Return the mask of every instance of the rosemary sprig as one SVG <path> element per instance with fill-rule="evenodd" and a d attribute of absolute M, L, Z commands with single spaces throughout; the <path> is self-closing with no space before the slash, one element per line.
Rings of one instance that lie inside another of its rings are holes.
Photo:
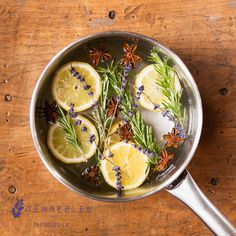
<path fill-rule="evenodd" d="M 121 112 L 126 119 L 130 121 L 132 128 L 132 129 L 136 143 L 143 147 L 144 148 L 148 148 L 151 152 L 155 152 L 156 156 L 159 152 L 160 154 L 161 149 L 157 143 L 154 135 L 152 127 L 146 124 L 142 118 L 140 111 L 136 110 L 133 109 L 133 98 L 130 89 L 128 89 L 122 99 L 122 101 L 120 105 L 121 109 Z"/>
<path fill-rule="evenodd" d="M 109 100 L 111 97 L 111 88 L 110 83 L 107 77 L 105 76 L 103 76 L 102 81 L 102 86 L 101 95 L 99 101 L 99 103 L 97 109 L 96 108 L 92 114 L 97 125 L 100 138 L 100 146 L 101 148 L 104 143 L 105 138 L 107 135 L 108 131 L 108 127 L 111 125 L 112 119 L 109 115 L 108 117 L 107 106 L 107 104 Z"/>
<path fill-rule="evenodd" d="M 106 68 L 102 67 L 101 66 L 98 70 L 99 73 L 103 74 L 103 78 L 106 78 L 109 82 L 110 83 L 113 90 L 113 92 L 118 93 L 120 94 L 122 90 L 121 87 L 122 83 L 121 76 L 122 76 L 120 72 L 120 64 L 117 62 L 112 61 Z"/>
<path fill-rule="evenodd" d="M 164 109 L 170 111 L 175 120 L 179 121 L 181 125 L 183 125 L 185 114 L 185 110 L 184 110 L 180 100 L 181 98 L 183 89 L 177 90 L 175 84 L 175 77 L 179 75 L 176 72 L 173 67 L 168 64 L 168 59 L 162 60 L 159 55 L 159 51 L 158 48 L 154 47 L 151 51 L 149 58 L 150 61 L 154 63 L 155 70 L 158 72 L 161 77 L 161 79 L 156 82 L 157 84 L 161 89 L 165 97 L 162 102 Z"/>
<path fill-rule="evenodd" d="M 107 103 L 110 97 L 111 98 L 113 94 L 114 96 L 114 87 L 113 87 L 111 82 L 112 82 L 109 78 L 109 76 L 105 73 L 104 72 L 104 68 L 99 68 L 98 70 L 103 76 L 102 75 L 103 81 L 103 91 L 104 95 L 102 94 L 101 98 L 101 102 L 103 106 L 101 110 L 101 112 L 103 112 L 103 124 L 105 132 L 104 133 L 103 140 L 103 144 L 104 152 L 107 148 L 110 152 L 111 153 L 109 145 L 109 137 L 112 124 L 115 118 L 116 111 L 118 107 L 118 101 L 116 104 L 115 109 L 114 107 L 115 111 L 111 116 L 109 116 L 108 111 L 108 103 Z M 113 60 L 111 63 L 115 68 L 114 62 Z"/>
<path fill-rule="evenodd" d="M 82 148 L 81 142 L 80 141 L 77 136 L 74 125 L 71 123 L 71 119 L 68 113 L 65 116 L 65 114 L 60 107 L 61 106 L 58 106 L 58 110 L 60 115 L 60 117 L 58 120 L 59 124 L 63 130 L 66 135 L 66 141 L 73 146 L 73 148 L 79 152 L 80 152 L 83 157 L 86 162 L 87 160 L 87 159 L 83 153 Z"/>
<path fill-rule="evenodd" d="M 126 88 L 124 93 L 121 86 L 122 82 L 122 75 L 121 71 L 122 67 L 117 63 L 112 62 L 107 68 L 100 68 L 100 73 L 103 73 L 109 80 L 114 92 L 116 96 L 120 98 L 120 102 L 119 106 L 124 117 L 124 118 L 130 122 L 134 136 L 135 142 L 143 148 L 153 153 L 154 155 L 150 162 L 154 164 L 157 160 L 161 149 L 156 140 L 153 131 L 152 127 L 146 124 L 145 123 L 141 116 L 141 112 L 134 108 L 134 103 L 132 94 L 130 86 L 127 84 Z"/>

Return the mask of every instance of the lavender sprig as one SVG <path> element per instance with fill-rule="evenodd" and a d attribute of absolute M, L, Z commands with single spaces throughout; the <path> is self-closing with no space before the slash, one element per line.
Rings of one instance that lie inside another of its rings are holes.
<path fill-rule="evenodd" d="M 121 178 L 121 174 L 120 167 L 116 165 L 112 168 L 115 173 L 116 179 L 116 184 L 118 196 L 121 197 L 123 193 L 123 188 Z"/>
<path fill-rule="evenodd" d="M 74 103 L 71 103 L 70 106 L 69 113 L 71 117 L 75 119 L 76 117 L 77 119 L 78 113 L 79 112 L 75 112 L 74 109 Z"/>
<path fill-rule="evenodd" d="M 91 87 L 92 86 L 88 84 L 84 84 L 84 83 L 86 83 L 85 77 L 79 74 L 79 73 L 71 64 L 71 68 L 70 71 L 71 75 L 80 81 L 80 82 L 85 85 L 83 85 L 83 89 L 86 91 L 89 91 L 87 92 L 88 96 L 90 96 L 94 101 L 93 97 L 93 93 L 94 92 L 90 91 Z"/>
<path fill-rule="evenodd" d="M 93 104 L 92 107 L 94 110 L 92 114 L 97 125 L 100 136 L 101 144 L 103 143 L 104 136 L 106 132 L 106 127 L 108 123 L 109 125 L 109 118 L 106 113 L 106 103 L 108 99 L 109 84 L 105 81 L 102 82 L 102 92 L 101 97 L 99 102 L 94 100 L 93 94 L 94 96 L 94 94 L 91 90 L 91 85 L 87 84 L 86 85 L 86 80 L 84 76 L 80 75 L 78 71 L 71 65 L 71 69 L 70 71 L 71 75 L 77 79 L 83 84 L 83 89 L 88 92 L 87 93 L 89 97 L 93 100 Z M 75 118 L 77 114 L 73 112 L 73 106 L 71 110 L 70 109 L 70 113 L 74 119 Z M 76 121 L 75 125 L 80 125 L 81 123 Z"/>
<path fill-rule="evenodd" d="M 130 71 L 132 67 L 133 66 L 129 63 L 128 63 L 126 64 L 125 65 L 124 69 L 121 79 L 121 84 L 122 82 L 121 90 L 124 91 L 126 87 L 128 80 L 128 76 Z"/>
<path fill-rule="evenodd" d="M 144 86 L 142 85 L 139 87 L 138 87 L 135 98 L 136 101 L 140 100 L 141 94 L 142 94 L 144 90 Z"/>

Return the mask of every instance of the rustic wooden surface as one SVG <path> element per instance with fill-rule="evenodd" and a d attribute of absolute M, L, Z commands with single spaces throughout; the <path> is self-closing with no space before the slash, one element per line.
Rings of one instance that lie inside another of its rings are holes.
<path fill-rule="evenodd" d="M 0 170 L 0 235 L 115 235 L 212 235 L 209 231 L 189 209 L 165 191 L 140 201 L 122 204 L 111 204 L 89 200 L 70 191 L 51 176 L 42 163 L 34 147 L 31 137 L 29 123 L 29 105 L 32 92 L 40 73 L 52 56 L 62 48 L 80 37 L 99 32 L 111 30 L 121 30 L 137 32 L 150 36 L 173 49 L 187 64 L 195 78 L 201 92 L 204 109 L 204 126 L 201 141 L 196 154 L 189 167 L 190 172 L 200 187 L 209 197 L 228 217 L 232 222 L 236 223 L 236 80 L 236 0 L 219 0 L 177 1 L 165 0 L 117 1 L 113 0 L 107 1 L 92 0 L 88 1 L 70 0 L 66 1 L 38 0 L 0 0 L 0 7 Z M 15 203 L 20 198 L 24 199 L 25 208 L 19 218 L 13 218 L 11 210 Z M 116 14 L 115 19 L 109 19 L 108 12 L 115 9 Z M 54 222 L 53 228 L 44 224 L 44 222 Z"/>

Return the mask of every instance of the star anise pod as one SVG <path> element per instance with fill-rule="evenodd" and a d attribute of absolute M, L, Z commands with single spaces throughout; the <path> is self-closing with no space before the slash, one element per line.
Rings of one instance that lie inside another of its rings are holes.
<path fill-rule="evenodd" d="M 89 55 L 90 59 L 95 66 L 96 66 L 101 62 L 103 62 L 112 58 L 112 57 L 105 48 L 105 45 L 104 44 L 100 44 L 97 48 L 93 47 L 90 48 L 90 50 Z"/>
<path fill-rule="evenodd" d="M 131 64 L 134 69 L 134 65 L 135 67 L 136 62 L 142 60 L 140 56 L 135 53 L 135 52 L 137 48 L 137 43 L 135 43 L 135 44 L 131 46 L 127 43 L 124 44 L 124 50 L 123 48 L 124 52 L 122 60 L 121 58 L 121 62 L 123 65 L 130 64 Z"/>
<path fill-rule="evenodd" d="M 164 149 L 163 151 L 162 149 L 161 157 L 159 161 L 157 166 L 157 170 L 161 171 L 165 169 L 172 158 L 173 158 L 174 154 L 174 153 L 167 154 L 169 153 Z"/>
<path fill-rule="evenodd" d="M 88 182 L 98 185 L 99 181 L 99 169 L 98 165 L 92 165 L 92 166 L 87 168 L 83 171 L 81 175 L 82 175 L 82 177 L 86 179 Z"/>
<path fill-rule="evenodd" d="M 117 113 L 118 103 L 117 99 L 114 97 L 112 98 L 111 98 L 107 106 L 107 114 L 109 117 L 113 116 L 115 117 Z"/>
<path fill-rule="evenodd" d="M 133 134 L 131 125 L 129 124 L 130 123 L 126 124 L 122 126 L 118 129 L 118 133 L 122 141 L 123 140 L 127 140 L 129 141 L 133 140 Z"/>
<path fill-rule="evenodd" d="M 50 121 L 52 122 L 56 122 L 56 121 L 59 117 L 60 116 L 58 110 L 56 102 L 52 102 L 50 103 L 47 101 L 45 101 L 45 111 L 46 119 L 49 123 Z"/>
<path fill-rule="evenodd" d="M 171 132 L 172 133 L 169 133 L 165 135 L 163 135 L 163 139 L 167 141 L 166 143 L 166 147 L 169 147 L 174 146 L 172 147 L 177 148 L 184 140 L 183 138 L 179 137 L 179 133 L 178 129 L 174 128 L 173 128 Z"/>

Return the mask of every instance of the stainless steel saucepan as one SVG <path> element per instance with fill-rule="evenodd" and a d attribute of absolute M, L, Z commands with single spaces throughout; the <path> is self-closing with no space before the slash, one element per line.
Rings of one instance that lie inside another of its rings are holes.
<path fill-rule="evenodd" d="M 124 202 L 141 199 L 164 189 L 181 200 L 195 212 L 216 235 L 236 235 L 236 229 L 225 217 L 208 199 L 200 190 L 186 169 L 194 154 L 198 145 L 201 133 L 203 116 L 201 98 L 196 84 L 192 76 L 187 68 L 180 58 L 172 51 L 154 40 L 145 36 L 128 32 L 105 32 L 80 39 L 60 51 L 48 64 L 42 73 L 35 87 L 32 97 L 30 112 L 30 122 L 33 139 L 38 152 L 44 164 L 52 174 L 56 178 L 65 185 L 76 192 L 92 199 L 111 202 Z M 81 181 L 78 173 L 82 164 L 74 165 L 63 164 L 54 158 L 48 149 L 46 144 L 47 126 L 45 121 L 37 113 L 37 109 L 43 106 L 45 100 L 51 100 L 51 80 L 56 70 L 65 63 L 73 60 L 86 61 L 88 52 L 90 46 L 101 42 L 106 43 L 113 50 L 121 51 L 124 41 L 128 42 L 134 39 L 138 39 L 139 53 L 141 56 L 146 57 L 148 51 L 155 46 L 159 48 L 162 54 L 167 56 L 178 71 L 184 90 L 185 104 L 187 108 L 187 114 L 188 118 L 187 125 L 187 131 L 190 138 L 184 142 L 176 156 L 174 163 L 159 177 L 146 182 L 137 189 L 126 191 L 124 197 L 118 198 L 115 190 L 109 188 L 101 190 L 101 189 L 92 187 Z"/>

